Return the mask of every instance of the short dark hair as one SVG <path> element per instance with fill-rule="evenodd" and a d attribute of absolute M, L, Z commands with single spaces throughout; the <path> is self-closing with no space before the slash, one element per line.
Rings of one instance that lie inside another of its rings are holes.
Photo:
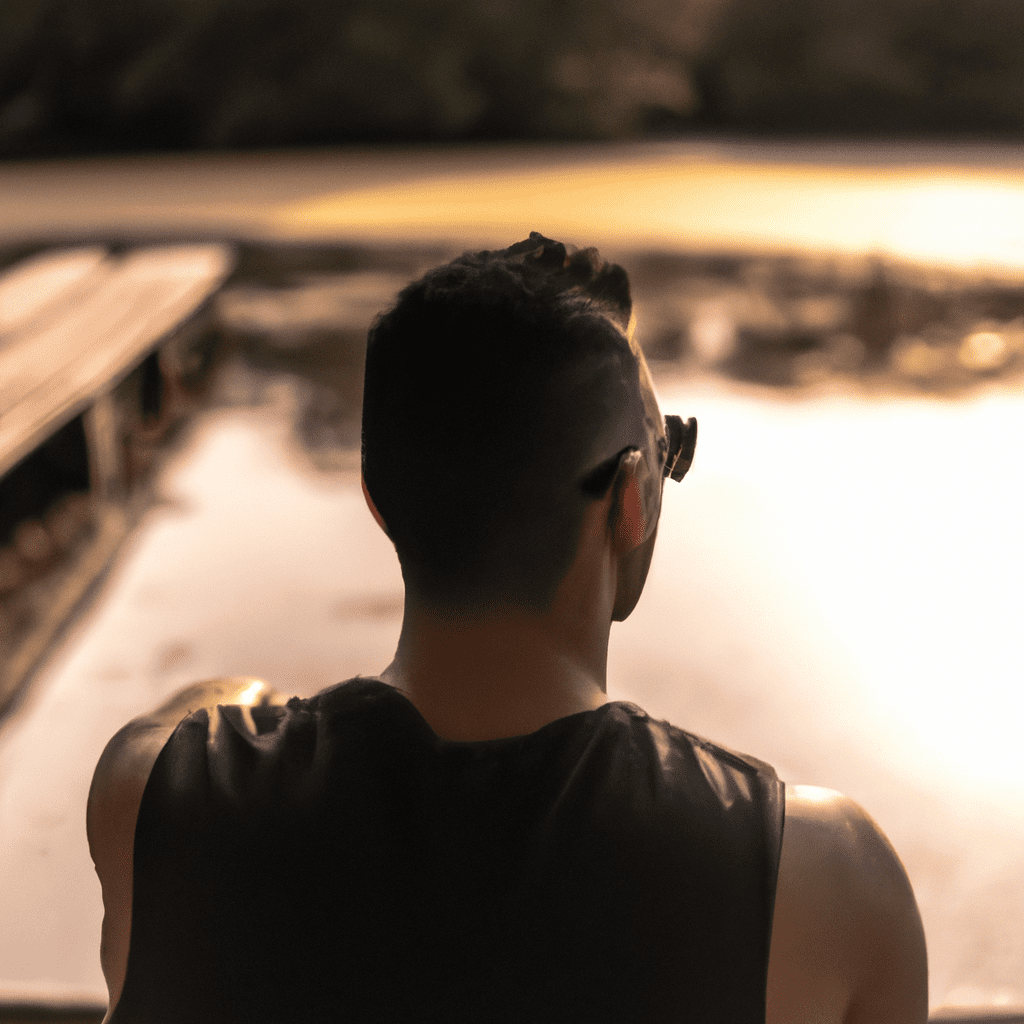
<path fill-rule="evenodd" d="M 637 360 L 626 337 L 632 309 L 628 278 L 622 267 L 605 263 L 594 249 L 573 251 L 534 232 L 529 239 L 505 250 L 467 253 L 404 288 L 391 311 L 379 316 L 369 331 L 363 400 L 362 459 L 364 481 L 396 547 L 406 581 L 424 600 L 441 607 L 479 608 L 505 604 L 546 608 L 575 553 L 587 493 L 585 457 L 595 425 L 628 407 L 642 411 Z"/>

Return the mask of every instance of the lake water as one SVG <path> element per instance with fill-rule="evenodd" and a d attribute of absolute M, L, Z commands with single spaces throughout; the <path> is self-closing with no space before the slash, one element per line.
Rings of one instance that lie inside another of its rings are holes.
<path fill-rule="evenodd" d="M 700 446 L 691 476 L 667 496 L 649 588 L 634 616 L 612 633 L 612 696 L 632 698 L 655 714 L 771 761 L 787 780 L 833 786 L 861 801 L 885 829 L 907 865 L 922 909 L 930 948 L 933 1005 L 1024 1006 L 1024 770 L 1021 766 L 1024 476 L 1017 450 L 1024 436 L 1024 394 L 996 387 L 961 400 L 868 398 L 839 393 L 793 399 L 712 379 L 660 382 L 664 407 L 701 420 Z M 262 411 L 212 412 L 161 481 L 169 502 L 152 513 L 94 607 L 50 661 L 20 712 L 0 729 L 0 877 L 10 880 L 0 890 L 0 992 L 103 995 L 97 952 L 101 906 L 84 839 L 85 793 L 99 750 L 119 725 L 188 680 L 221 673 L 252 673 L 304 694 L 356 672 L 375 672 L 389 659 L 400 621 L 400 577 L 389 546 L 366 515 L 353 475 L 317 476 L 291 450 L 288 395 Z M 382 155 L 376 152 L 0 165 L 0 221 L 6 238 L 127 231 L 245 231 L 296 239 L 461 239 L 502 245 L 532 229 L 612 246 L 812 248 L 840 252 L 879 251 L 1018 275 L 1024 268 L 1024 150 L 758 147 L 706 145 Z"/>

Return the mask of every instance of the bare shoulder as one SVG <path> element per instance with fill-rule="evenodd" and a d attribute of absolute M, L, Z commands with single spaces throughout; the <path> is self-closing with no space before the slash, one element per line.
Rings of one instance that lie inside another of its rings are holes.
<path fill-rule="evenodd" d="M 86 820 L 89 848 L 102 889 L 104 917 L 101 941 L 101 962 L 109 990 L 111 1007 L 116 1004 L 124 980 L 131 925 L 132 879 L 135 826 L 145 787 L 158 756 L 178 723 L 199 708 L 211 708 L 219 704 L 240 704 L 281 703 L 285 700 L 263 681 L 243 676 L 199 682 L 183 689 L 158 708 L 125 724 L 107 743 L 94 772 L 88 800 Z"/>
<path fill-rule="evenodd" d="M 107 984 L 111 1008 L 120 996 L 127 964 L 131 919 L 133 856 L 135 825 L 144 790 L 152 768 L 174 725 L 142 717 L 130 722 L 116 733 L 106 745 L 95 770 L 89 794 L 86 819 L 89 848 L 101 886 L 104 910 L 100 947 L 101 964 Z"/>
<path fill-rule="evenodd" d="M 126 830 L 133 834 L 138 807 L 151 769 L 175 725 L 151 720 L 146 716 L 130 722 L 119 730 L 105 746 L 94 772 L 87 805 L 87 832 L 93 859 L 98 869 L 110 859 L 108 855 Z"/>
<path fill-rule="evenodd" d="M 854 801 L 835 791 L 816 787 L 787 785 L 785 821 L 769 970 L 769 1023 L 823 1021 L 851 1024 L 924 1022 L 927 1017 L 927 968 L 923 929 L 912 889 L 900 859 L 877 823 Z"/>
<path fill-rule="evenodd" d="M 125 837 L 132 839 L 139 805 L 152 768 L 161 750 L 179 722 L 196 710 L 223 704 L 255 705 L 261 703 L 280 703 L 283 699 L 266 682 L 248 677 L 231 677 L 195 683 L 179 691 L 158 708 L 129 722 L 112 737 L 102 753 L 94 773 L 87 807 L 87 830 L 95 862 L 98 853 L 103 860 L 112 844 L 121 849 Z"/>

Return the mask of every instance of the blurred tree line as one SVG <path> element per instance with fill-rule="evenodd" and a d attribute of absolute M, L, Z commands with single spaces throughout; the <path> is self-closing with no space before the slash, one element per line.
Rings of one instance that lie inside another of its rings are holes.
<path fill-rule="evenodd" d="M 1024 4 L 1019 0 L 623 0 L 0 0 L 0 155 L 329 144 L 346 142 L 622 138 L 701 131 L 810 133 L 1015 135 L 1024 128 Z"/>

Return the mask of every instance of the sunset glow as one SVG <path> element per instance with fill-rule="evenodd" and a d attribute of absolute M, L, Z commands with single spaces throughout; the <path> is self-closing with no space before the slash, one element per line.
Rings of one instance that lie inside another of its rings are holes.
<path fill-rule="evenodd" d="M 383 238 L 437 238 L 439 221 L 448 235 L 470 242 L 519 237 L 540 226 L 551 236 L 575 237 L 586 231 L 588 241 L 621 245 L 687 244 L 728 248 L 805 249 L 847 253 L 881 253 L 959 267 L 1024 268 L 1024 193 L 1015 174 L 989 170 L 869 166 L 842 163 L 794 164 L 754 163 L 679 150 L 676 154 L 646 150 L 635 155 L 591 160 L 583 165 L 554 155 L 546 164 L 509 169 L 484 166 L 459 175 L 456 185 L 450 175 L 430 174 L 305 199 L 280 208 L 278 229 L 301 234 Z"/>

